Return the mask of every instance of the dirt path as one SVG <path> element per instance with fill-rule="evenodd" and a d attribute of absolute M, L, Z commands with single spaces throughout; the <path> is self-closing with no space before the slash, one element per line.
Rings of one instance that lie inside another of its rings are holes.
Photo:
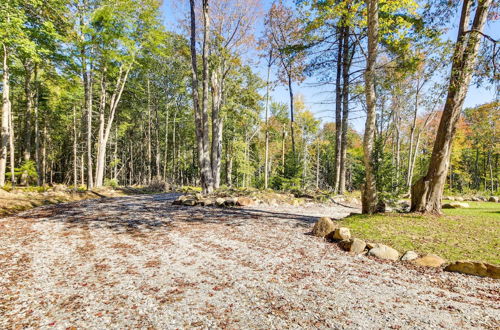
<path fill-rule="evenodd" d="M 334 245 L 305 234 L 312 228 L 313 215 L 344 216 L 353 210 L 348 208 L 288 207 L 260 207 L 229 209 L 171 206 L 174 194 L 159 194 L 94 200 L 37 208 L 9 218 L 0 219 L 0 329 L 24 327 L 66 329 L 85 328 L 101 329 L 128 328 L 279 328 L 499 328 L 500 281 L 446 273 L 439 270 L 420 270 L 393 263 L 374 260 L 363 256 L 351 256 L 341 251 Z"/>

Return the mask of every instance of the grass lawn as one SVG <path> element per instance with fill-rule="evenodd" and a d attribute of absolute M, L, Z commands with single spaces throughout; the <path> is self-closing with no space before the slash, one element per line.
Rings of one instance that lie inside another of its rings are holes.
<path fill-rule="evenodd" d="M 352 216 L 339 221 L 341 225 L 349 227 L 354 237 L 359 237 L 371 242 L 388 244 L 402 253 L 408 250 L 413 250 L 422 254 L 436 254 L 450 261 L 463 260 L 470 260 L 483 261 L 495 264 L 500 264 L 500 203 L 484 202 L 468 202 L 471 208 L 463 209 L 444 209 L 444 216 L 439 217 L 392 213 L 371 216 L 361 215 Z"/>

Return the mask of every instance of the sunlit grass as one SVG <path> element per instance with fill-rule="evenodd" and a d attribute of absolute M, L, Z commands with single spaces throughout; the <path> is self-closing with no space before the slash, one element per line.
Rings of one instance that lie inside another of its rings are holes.
<path fill-rule="evenodd" d="M 444 216 L 425 216 L 413 214 L 402 214 L 394 213 L 369 216 L 357 215 L 341 220 L 342 225 L 349 227 L 354 236 L 375 242 L 388 244 L 403 253 L 409 249 L 424 254 L 429 253 L 436 254 L 450 261 L 470 259 L 500 264 L 500 203 L 480 202 L 468 202 L 471 207 L 460 209 L 444 209 Z"/>

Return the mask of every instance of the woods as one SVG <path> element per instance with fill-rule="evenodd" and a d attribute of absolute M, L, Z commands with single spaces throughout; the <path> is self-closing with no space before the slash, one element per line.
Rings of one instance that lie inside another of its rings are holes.
<path fill-rule="evenodd" d="M 179 17 L 164 19 L 165 6 L 175 5 L 154 0 L 3 0 L 0 12 L 0 36 L 2 60 L 2 120 L 0 155 L 0 186 L 6 188 L 65 184 L 81 190 L 105 186 L 126 186 L 165 183 L 171 186 L 200 186 L 205 194 L 224 187 L 250 187 L 291 191 L 327 190 L 338 195 L 362 190 L 363 213 L 376 213 L 381 205 L 411 192 L 412 212 L 440 213 L 442 194 L 477 192 L 494 195 L 499 194 L 499 167 L 498 36 L 485 29 L 498 18 L 498 5 L 490 0 L 470 0 L 446 4 L 430 0 L 423 3 L 410 0 L 324 1 L 309 0 L 264 2 L 256 0 L 191 0 L 176 4 Z M 467 104 L 466 99 L 471 84 L 497 91 L 493 100 L 477 97 Z M 311 94 L 311 88 L 322 92 Z M 319 111 L 320 103 L 328 105 Z"/>

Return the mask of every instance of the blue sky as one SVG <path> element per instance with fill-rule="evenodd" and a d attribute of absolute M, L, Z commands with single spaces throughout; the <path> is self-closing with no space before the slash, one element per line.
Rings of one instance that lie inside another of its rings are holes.
<path fill-rule="evenodd" d="M 334 98 L 333 86 L 326 86 L 320 87 L 314 86 L 317 81 L 313 76 L 306 79 L 303 83 L 294 86 L 294 93 L 303 95 L 304 100 L 308 108 L 323 122 L 329 122 L 334 121 L 334 104 L 326 104 L 326 100 Z M 170 30 L 178 30 L 178 20 L 187 13 L 188 5 L 188 0 L 165 0 L 162 5 L 161 9 L 163 16 L 165 26 Z M 496 92 L 494 86 L 484 86 L 478 87 L 471 84 L 465 102 L 465 107 L 471 107 L 489 102 L 496 98 Z M 363 131 L 365 117 L 364 113 L 358 109 L 351 109 L 355 111 L 350 115 L 350 122 L 357 131 Z M 274 101 L 282 102 L 288 104 L 289 102 L 288 89 L 284 86 L 278 86 L 272 91 L 271 96 Z M 494 21 L 487 24 L 484 31 L 497 40 L 500 39 L 500 21 Z M 258 74 L 263 78 L 266 76 L 266 68 L 264 63 L 257 63 L 251 60 L 251 65 Z M 456 29 L 452 28 L 444 38 L 455 40 L 456 36 Z M 256 23 L 256 35 L 262 30 L 262 19 Z M 262 0 L 264 11 L 270 7 L 271 0 Z M 452 27 L 456 27 L 459 19 L 457 15 L 452 21 Z M 256 58 L 256 56 L 249 56 L 249 58 Z"/>

